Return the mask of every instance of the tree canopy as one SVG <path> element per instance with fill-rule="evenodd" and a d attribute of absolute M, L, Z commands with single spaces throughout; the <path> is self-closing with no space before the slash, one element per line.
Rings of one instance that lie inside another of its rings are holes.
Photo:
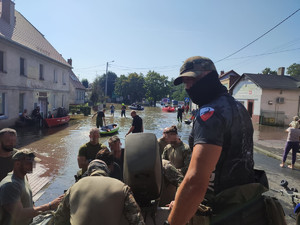
<path fill-rule="evenodd" d="M 153 101 L 154 103 L 155 106 L 156 104 L 156 102 L 169 94 L 170 90 L 170 86 L 169 84 L 168 77 L 165 76 L 153 71 L 149 71 L 146 76 L 145 81 L 144 87 L 146 91 L 146 97 L 149 101 Z"/>
<path fill-rule="evenodd" d="M 275 75 L 278 73 L 276 71 L 272 71 L 271 69 L 267 67 L 268 68 L 265 68 L 262 72 L 262 74 L 267 75 L 271 74 L 269 75 Z"/>
<path fill-rule="evenodd" d="M 170 83 L 171 83 L 170 87 L 171 91 L 170 96 L 171 99 L 175 99 L 179 101 L 184 101 L 185 97 L 187 97 L 187 93 L 186 92 L 183 84 L 182 84 L 175 86 L 173 84 L 174 79 L 172 79 Z"/>
<path fill-rule="evenodd" d="M 149 71 L 145 77 L 142 73 L 139 74 L 135 72 L 131 73 L 127 75 L 122 75 L 121 74 L 119 78 L 115 73 L 109 71 L 107 78 L 107 97 L 112 98 L 119 98 L 123 103 L 130 104 L 136 102 L 141 102 L 145 99 L 156 104 L 156 102 L 160 100 L 165 97 L 168 97 L 173 100 L 183 101 L 187 95 L 183 85 L 174 86 L 173 83 L 174 79 L 172 78 L 170 82 L 167 76 L 158 73 L 154 71 Z M 101 76 L 97 76 L 92 84 L 92 88 L 91 101 L 95 104 L 102 101 L 106 101 L 105 91 L 106 73 Z M 287 68 L 287 74 L 296 78 L 300 80 L 300 64 L 295 63 Z M 267 75 L 272 74 L 276 74 L 278 73 L 267 66 L 261 73 Z M 88 81 L 84 78 L 81 83 L 86 87 L 88 86 Z"/>
<path fill-rule="evenodd" d="M 89 84 L 88 80 L 86 79 L 82 79 L 81 84 L 82 82 L 82 85 L 86 88 L 88 88 Z"/>
<path fill-rule="evenodd" d="M 287 68 L 287 74 L 289 74 L 289 75 L 298 79 L 300 79 L 300 64 L 297 64 L 295 63 L 293 64 Z"/>

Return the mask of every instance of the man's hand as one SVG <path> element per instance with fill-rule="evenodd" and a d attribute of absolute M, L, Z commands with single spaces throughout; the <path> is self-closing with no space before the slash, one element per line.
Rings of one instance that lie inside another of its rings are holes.
<path fill-rule="evenodd" d="M 170 211 L 173 207 L 175 202 L 173 201 L 170 202 L 170 203 L 166 205 L 169 209 Z"/>
<path fill-rule="evenodd" d="M 53 201 L 49 202 L 49 208 L 50 210 L 54 210 L 57 209 L 58 206 L 64 197 L 64 194 L 61 195 L 55 199 Z"/>

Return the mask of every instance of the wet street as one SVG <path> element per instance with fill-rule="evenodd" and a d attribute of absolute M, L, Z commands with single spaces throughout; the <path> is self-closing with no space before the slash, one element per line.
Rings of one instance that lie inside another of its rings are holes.
<path fill-rule="evenodd" d="M 80 146 L 89 141 L 89 130 L 95 126 L 95 120 L 88 116 L 83 119 L 70 121 L 68 125 L 55 128 L 45 128 L 41 129 L 35 128 L 26 128 L 18 129 L 18 148 L 29 148 L 34 150 L 43 161 L 37 165 L 36 171 L 39 171 L 40 176 L 35 185 L 39 187 L 44 184 L 47 184 L 36 197 L 36 204 L 39 205 L 49 202 L 61 194 L 75 182 L 74 177 L 78 169 L 77 160 L 78 151 Z M 144 132 L 154 133 L 158 138 L 162 136 L 162 132 L 165 127 L 173 125 L 177 125 L 179 131 L 179 135 L 185 143 L 188 143 L 188 137 L 190 132 L 191 126 L 184 123 L 178 123 L 176 119 L 176 113 L 163 113 L 160 107 L 145 107 L 145 111 L 138 111 L 138 115 L 142 116 L 144 123 Z M 280 186 L 278 185 L 281 179 L 286 178 L 293 181 L 291 184 L 295 186 L 300 179 L 299 171 L 292 171 L 296 173 L 291 173 L 288 170 L 284 171 L 278 167 L 280 161 L 255 153 L 255 165 L 260 169 L 265 169 L 268 174 L 274 174 L 269 179 L 272 183 L 271 188 L 279 190 Z M 255 130 L 254 137 L 255 142 L 259 143 L 262 142 L 267 143 L 272 147 L 283 147 L 287 135 L 282 127 L 271 127 L 254 125 Z M 124 148 L 125 141 L 124 138 L 130 127 L 132 122 L 129 109 L 126 113 L 126 118 L 120 118 L 120 106 L 116 106 L 115 116 L 111 118 L 109 110 L 106 113 L 106 123 L 118 123 L 120 127 L 118 135 Z M 100 142 L 106 144 L 109 137 L 101 137 Z M 264 165 L 268 166 L 267 170 Z M 265 162 L 269 162 L 269 165 Z"/>

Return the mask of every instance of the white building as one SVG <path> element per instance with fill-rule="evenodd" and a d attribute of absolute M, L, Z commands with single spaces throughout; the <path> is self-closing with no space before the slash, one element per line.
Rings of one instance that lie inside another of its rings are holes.
<path fill-rule="evenodd" d="M 29 115 L 36 106 L 40 106 L 42 115 L 46 116 L 47 112 L 59 107 L 64 107 L 68 109 L 69 103 L 71 65 L 65 60 L 36 28 L 19 12 L 15 10 L 14 3 L 10 0 L 2 0 L 0 3 L 0 11 L 1 15 L 0 22 L 0 129 L 4 127 L 12 126 L 18 118 L 23 109 L 27 109 Z"/>
<path fill-rule="evenodd" d="M 295 78 L 288 76 L 284 76 L 283 72 L 278 75 L 248 74 L 244 73 L 230 89 L 234 98 L 243 103 L 252 118 L 253 122 L 268 125 L 288 125 L 292 120 L 292 118 L 300 113 L 300 95 L 299 82 Z"/>

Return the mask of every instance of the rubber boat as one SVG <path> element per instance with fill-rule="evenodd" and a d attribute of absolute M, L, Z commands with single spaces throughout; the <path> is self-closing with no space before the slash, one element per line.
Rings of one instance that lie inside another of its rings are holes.
<path fill-rule="evenodd" d="M 66 116 L 64 117 L 52 118 L 48 118 L 44 119 L 46 126 L 49 127 L 49 128 L 58 126 L 68 123 L 70 119 L 70 116 Z"/>
<path fill-rule="evenodd" d="M 119 128 L 118 124 L 109 124 L 109 125 L 101 127 L 102 128 L 99 128 L 100 135 L 103 136 L 107 136 L 116 134 L 118 132 Z"/>
<path fill-rule="evenodd" d="M 169 107 L 164 107 L 163 106 L 162 111 L 167 112 L 174 112 L 175 111 L 175 107 L 167 106 Z"/>
<path fill-rule="evenodd" d="M 140 111 L 144 110 L 144 107 L 140 105 L 132 105 L 128 107 L 133 110 L 140 110 Z"/>
<path fill-rule="evenodd" d="M 188 119 L 184 120 L 185 124 L 191 124 L 192 120 Z"/>

